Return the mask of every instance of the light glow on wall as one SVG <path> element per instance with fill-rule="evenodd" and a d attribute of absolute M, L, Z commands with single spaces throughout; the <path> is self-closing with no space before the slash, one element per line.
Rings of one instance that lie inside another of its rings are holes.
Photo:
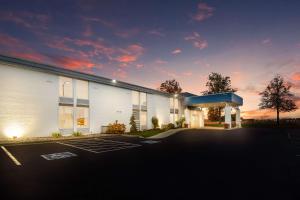
<path fill-rule="evenodd" d="M 17 138 L 21 137 L 24 133 L 24 129 L 18 124 L 10 124 L 12 125 L 8 125 L 4 130 L 5 135 L 10 138 Z"/>

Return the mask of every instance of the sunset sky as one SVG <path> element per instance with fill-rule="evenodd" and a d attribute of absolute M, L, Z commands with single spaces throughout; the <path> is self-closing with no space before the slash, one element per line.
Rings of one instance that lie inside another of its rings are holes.
<path fill-rule="evenodd" d="M 178 80 L 184 91 L 199 94 L 204 90 L 209 72 L 218 72 L 231 78 L 233 87 L 238 89 L 237 94 L 244 98 L 243 114 L 244 118 L 256 118 L 275 117 L 274 113 L 267 111 L 258 111 L 258 106 L 260 99 L 258 93 L 263 90 L 275 74 L 281 74 L 293 87 L 292 91 L 296 96 L 297 104 L 300 108 L 300 0 L 244 1 L 236 0 L 176 1 L 172 0 L 158 1 L 146 1 L 138 0 L 134 1 L 110 0 L 105 1 L 89 0 L 65 1 L 29 1 L 0 0 L 0 54 L 15 56 L 70 69 L 112 78 L 157 89 L 164 80 L 174 78 Z M 294 112 L 283 114 L 284 117 L 300 117 L 300 109 Z"/>

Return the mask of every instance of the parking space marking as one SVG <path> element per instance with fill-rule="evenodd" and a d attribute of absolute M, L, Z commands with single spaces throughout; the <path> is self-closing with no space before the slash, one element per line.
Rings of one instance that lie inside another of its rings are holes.
<path fill-rule="evenodd" d="M 67 158 L 72 157 L 76 157 L 77 155 L 73 153 L 69 152 L 62 152 L 60 153 L 45 154 L 40 156 L 47 160 L 54 160 Z"/>
<path fill-rule="evenodd" d="M 16 165 L 21 166 L 21 164 L 8 150 L 3 146 L 0 147 L 3 149 L 3 150 L 9 157 Z"/>
<path fill-rule="evenodd" d="M 97 152 L 87 149 L 79 147 L 73 145 L 60 142 L 56 142 L 59 144 L 72 147 L 75 148 L 87 151 L 94 153 L 98 153 Z"/>
<path fill-rule="evenodd" d="M 57 143 L 75 148 L 87 151 L 98 154 L 99 153 L 101 153 L 115 151 L 119 150 L 132 148 L 141 146 L 142 145 L 132 143 L 116 141 L 112 140 L 101 139 L 95 138 L 96 139 L 88 140 L 72 140 L 61 142 L 57 142 Z"/>

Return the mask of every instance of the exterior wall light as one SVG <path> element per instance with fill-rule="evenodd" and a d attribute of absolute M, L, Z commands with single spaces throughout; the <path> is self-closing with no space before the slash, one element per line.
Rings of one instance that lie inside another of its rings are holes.
<path fill-rule="evenodd" d="M 178 95 L 179 94 L 174 94 L 175 99 Z"/>
<path fill-rule="evenodd" d="M 116 83 L 117 82 L 114 78 L 112 81 L 112 83 Z"/>
<path fill-rule="evenodd" d="M 21 137 L 23 135 L 24 131 L 22 127 L 16 124 L 12 125 L 11 125 L 7 127 L 4 131 L 4 132 L 7 137 L 15 139 Z"/>

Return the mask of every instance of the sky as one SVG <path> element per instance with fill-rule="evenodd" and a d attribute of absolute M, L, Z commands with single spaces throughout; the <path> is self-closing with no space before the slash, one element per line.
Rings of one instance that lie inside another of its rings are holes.
<path fill-rule="evenodd" d="M 200 95 L 206 88 L 205 84 L 210 72 L 217 72 L 230 77 L 234 88 L 238 89 L 237 94 L 244 98 L 244 104 L 241 109 L 243 118 L 275 118 L 275 113 L 269 110 L 259 110 L 258 105 L 260 101 L 259 94 L 276 74 L 282 75 L 287 82 L 292 85 L 292 91 L 296 96 L 296 104 L 300 107 L 300 0 L 245 1 L 235 0 L 207 0 L 203 1 L 181 0 L 148 1 L 136 0 L 127 1 L 121 0 L 109 0 L 105 1 L 89 0 L 31 1 L 0 0 L 0 54 L 23 58 L 47 64 L 124 81 L 156 89 L 164 80 L 177 79 L 184 91 Z M 283 117 L 300 117 L 300 109 L 296 111 L 282 114 Z"/>

